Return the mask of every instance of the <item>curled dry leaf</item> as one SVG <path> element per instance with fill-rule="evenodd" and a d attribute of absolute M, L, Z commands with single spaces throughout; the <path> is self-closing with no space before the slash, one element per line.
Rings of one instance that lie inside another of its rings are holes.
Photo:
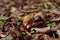
<path fill-rule="evenodd" d="M 6 37 L 6 35 L 2 34 L 1 33 L 1 37 Z"/>
<path fill-rule="evenodd" d="M 35 32 L 45 33 L 49 31 L 50 31 L 50 27 L 45 27 L 47 28 L 33 28 L 37 31 Z"/>
<path fill-rule="evenodd" d="M 35 28 L 33 29 L 37 31 L 35 32 L 44 33 L 48 33 L 52 31 L 53 32 L 60 29 L 60 24 L 59 24 L 55 27 L 51 27 L 53 28 L 48 27 L 42 28 Z"/>
<path fill-rule="evenodd" d="M 45 40 L 51 40 L 53 39 L 48 36 L 48 35 L 44 35 L 41 37 Z"/>
<path fill-rule="evenodd" d="M 12 6 L 10 11 L 12 12 L 16 12 L 17 10 L 17 8 L 13 7 Z"/>
<path fill-rule="evenodd" d="M 31 40 L 38 40 L 41 36 L 42 38 L 43 34 L 36 34 L 32 35 L 33 39 Z"/>
<path fill-rule="evenodd" d="M 9 35 L 10 31 L 5 33 L 2 32 L 0 35 L 2 38 L 7 37 L 5 36 Z"/>
<path fill-rule="evenodd" d="M 27 35 L 31 36 L 31 34 L 29 32 L 25 31 L 27 34 Z"/>
<path fill-rule="evenodd" d="M 5 3 L 7 3 L 11 1 L 12 0 L 1 0 Z"/>
<path fill-rule="evenodd" d="M 58 19 L 53 19 L 50 21 L 59 21 L 60 19 L 60 17 L 56 18 Z"/>

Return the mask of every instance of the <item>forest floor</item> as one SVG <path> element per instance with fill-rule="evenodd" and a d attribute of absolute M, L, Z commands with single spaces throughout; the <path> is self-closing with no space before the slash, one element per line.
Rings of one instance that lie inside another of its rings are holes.
<path fill-rule="evenodd" d="M 18 1 L 14 0 L 0 0 L 0 40 L 60 40 L 60 1 L 58 0 L 59 1 L 55 0 L 16 0 Z"/>

